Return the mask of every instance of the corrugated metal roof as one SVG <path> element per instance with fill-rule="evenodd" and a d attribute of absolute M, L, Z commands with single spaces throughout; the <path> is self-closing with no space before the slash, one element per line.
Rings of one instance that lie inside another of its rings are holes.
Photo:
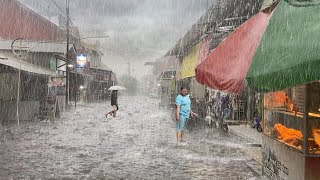
<path fill-rule="evenodd" d="M 31 40 L 61 40 L 65 39 L 65 32 L 61 28 L 35 12 L 18 1 L 16 0 L 0 0 L 0 10 L 1 14 L 0 19 L 0 38 L 5 39 L 14 39 L 18 37 Z"/>
<path fill-rule="evenodd" d="M 13 55 L 11 56 L 7 54 L 3 53 L 0 52 L 0 57 L 4 58 L 8 58 L 6 59 L 0 59 L 0 64 L 2 64 L 8 66 L 25 71 L 37 74 L 40 74 L 54 76 L 57 74 L 55 72 L 48 69 L 43 68 L 24 61 L 23 60 L 21 61 L 13 56 Z"/>
<path fill-rule="evenodd" d="M 188 48 L 199 42 L 205 33 L 215 30 L 216 27 L 223 26 L 239 26 L 245 20 L 236 20 L 240 17 L 250 17 L 258 12 L 264 0 L 217 0 L 216 4 L 213 6 L 194 24 L 192 26 L 188 31 L 181 39 L 179 39 L 173 48 L 167 52 L 165 56 L 180 55 L 186 53 Z M 225 19 L 234 19 L 237 21 L 231 22 L 226 22 Z"/>
<path fill-rule="evenodd" d="M 60 53 L 65 54 L 66 52 L 66 43 L 60 43 L 40 42 L 28 42 L 29 50 L 29 52 L 37 52 Z M 12 45 L 13 40 L 0 40 L 0 50 L 11 50 L 11 43 Z M 70 50 L 73 46 L 73 44 L 69 44 Z"/>

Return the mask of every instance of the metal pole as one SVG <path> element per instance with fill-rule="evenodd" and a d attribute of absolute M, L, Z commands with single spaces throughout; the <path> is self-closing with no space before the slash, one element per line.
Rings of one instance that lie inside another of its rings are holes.
<path fill-rule="evenodd" d="M 75 95 L 74 94 L 75 98 L 75 110 L 76 108 L 77 94 L 78 87 L 77 86 L 77 77 L 76 70 L 74 67 L 75 74 L 74 85 L 75 83 L 74 87 L 74 91 Z"/>
<path fill-rule="evenodd" d="M 22 45 L 22 40 L 20 41 L 19 52 L 19 62 L 18 77 L 17 98 L 17 109 L 16 107 L 17 112 L 16 112 L 18 127 L 19 125 L 20 120 L 19 117 L 19 109 L 20 95 L 21 79 L 21 64 L 22 48 L 23 48 Z"/>
<path fill-rule="evenodd" d="M 67 32 L 67 43 L 66 60 L 66 81 L 65 94 L 66 98 L 65 101 L 66 109 L 68 108 L 69 94 L 69 76 L 70 70 L 68 66 L 70 64 L 69 59 L 69 0 L 66 0 L 66 8 L 67 20 L 66 24 Z"/>
<path fill-rule="evenodd" d="M 19 57 L 19 61 L 18 76 L 17 92 L 16 103 L 16 116 L 18 125 L 18 127 L 20 122 L 19 117 L 19 107 L 20 97 L 21 79 L 21 67 L 22 55 L 26 55 L 28 52 L 28 50 L 27 49 L 25 54 L 22 53 L 22 50 L 29 48 L 25 45 L 26 46 L 22 46 L 23 44 L 23 39 L 19 38 L 13 41 L 11 45 L 11 50 L 12 48 L 13 53 Z M 18 42 L 16 41 L 20 41 L 20 42 L 19 46 L 15 46 L 15 42 Z M 18 51 L 16 53 L 15 48 L 18 47 L 19 47 Z"/>
<path fill-rule="evenodd" d="M 19 127 L 19 105 L 20 95 L 20 91 L 21 75 L 21 69 L 20 71 L 21 67 L 21 47 L 20 49 L 19 62 L 19 66 L 20 66 L 18 70 L 18 80 L 17 99 L 16 104 L 17 102 L 16 111 L 17 109 L 16 116 L 18 125 Z"/>

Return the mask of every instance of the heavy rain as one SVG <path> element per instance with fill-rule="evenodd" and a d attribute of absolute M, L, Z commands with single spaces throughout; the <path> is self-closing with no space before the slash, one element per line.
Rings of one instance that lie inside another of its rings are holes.
<path fill-rule="evenodd" d="M 320 3 L 316 0 L 98 0 L 0 0 L 0 179 L 145 179 L 239 179 L 258 180 L 262 179 L 319 180 L 320 174 L 320 58 L 319 52 L 320 19 L 317 15 L 320 9 Z"/>

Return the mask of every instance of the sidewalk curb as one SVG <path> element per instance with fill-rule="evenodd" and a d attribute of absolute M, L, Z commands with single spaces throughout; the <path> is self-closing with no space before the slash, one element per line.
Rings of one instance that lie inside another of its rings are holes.
<path fill-rule="evenodd" d="M 247 163 L 245 164 L 258 174 L 261 175 L 262 173 L 262 162 L 261 162 L 254 157 L 254 155 L 249 153 L 247 149 L 246 151 L 246 147 L 244 147 L 243 146 L 242 151 L 250 157 L 253 159 L 251 160 L 259 164 L 260 166 L 257 167 L 256 165 L 249 162 L 245 162 Z M 247 144 L 252 147 L 261 148 L 261 146 L 262 144 L 251 138 L 233 130 L 229 128 L 229 132 L 232 134 L 244 139 L 248 141 L 253 144 Z"/>
<path fill-rule="evenodd" d="M 229 132 L 242 138 L 248 141 L 249 141 L 254 144 L 261 145 L 263 145 L 259 142 L 255 142 L 257 141 L 249 137 L 237 132 L 230 128 L 229 127 Z"/>

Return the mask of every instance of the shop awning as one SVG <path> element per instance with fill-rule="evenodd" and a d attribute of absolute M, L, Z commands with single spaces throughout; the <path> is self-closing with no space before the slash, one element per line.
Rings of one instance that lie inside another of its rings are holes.
<path fill-rule="evenodd" d="M 275 11 L 264 34 L 259 47 L 257 50 L 251 66 L 247 76 L 247 81 L 251 87 L 260 92 L 266 92 L 280 90 L 311 82 L 320 79 L 320 18 L 319 14 L 320 10 L 320 1 L 296 0 L 282 0 Z"/>
<path fill-rule="evenodd" d="M 243 86 L 244 80 L 250 67 L 253 57 L 257 48 L 271 16 L 270 11 L 262 11 L 248 20 L 231 34 L 228 38 L 224 41 L 206 58 L 204 62 L 199 65 L 196 69 L 196 78 L 198 82 L 211 88 L 223 91 L 234 93 L 238 93 L 242 90 Z"/>
<path fill-rule="evenodd" d="M 6 59 L 0 59 L 0 64 L 2 64 L 8 66 L 28 72 L 38 74 L 54 76 L 57 74 L 53 71 L 48 70 L 41 67 L 36 66 L 32 64 L 26 62 L 22 60 L 20 64 L 20 60 L 14 57 L 8 56 L 8 55 L 4 53 L 0 53 L 0 57 L 4 58 Z"/>
<path fill-rule="evenodd" d="M 209 55 L 205 62 L 199 65 L 196 70 L 196 77 L 199 82 L 215 89 L 236 93 L 240 92 L 243 86 L 244 79 L 247 79 L 249 86 L 258 92 L 267 92 L 280 90 L 315 81 L 320 79 L 320 45 L 319 41 L 320 33 L 320 16 L 314 15 L 319 13 L 320 7 L 319 2 L 305 0 L 297 1 L 282 0 L 273 12 L 269 13 L 274 8 L 275 4 L 254 16 L 235 31 Z"/>
<path fill-rule="evenodd" d="M 46 42 L 32 41 L 28 41 L 28 51 L 31 52 L 45 52 L 50 53 L 65 54 L 66 52 L 66 43 L 62 42 Z M 14 40 L 0 40 L 0 49 L 3 50 L 10 50 L 11 52 L 11 45 Z M 70 49 L 74 46 L 73 44 L 69 44 Z"/>

